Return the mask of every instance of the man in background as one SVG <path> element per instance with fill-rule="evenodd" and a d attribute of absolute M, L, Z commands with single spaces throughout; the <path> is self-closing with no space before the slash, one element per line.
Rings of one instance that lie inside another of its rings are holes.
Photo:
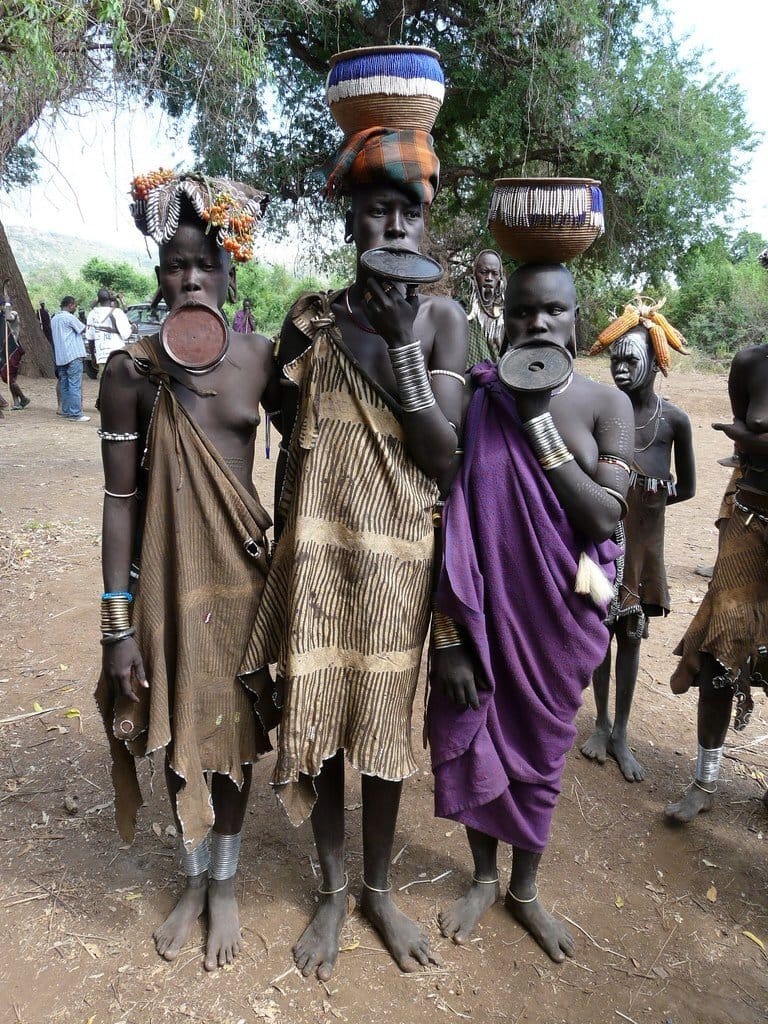
<path fill-rule="evenodd" d="M 87 315 L 85 337 L 92 365 L 98 375 L 98 368 L 103 367 L 112 352 L 121 348 L 131 335 L 131 326 L 125 313 L 117 305 L 113 293 L 103 287 L 98 290 L 97 303 Z"/>
<path fill-rule="evenodd" d="M 86 353 L 83 337 L 86 327 L 75 315 L 77 304 L 74 296 L 66 296 L 61 300 L 60 309 L 51 320 L 51 329 L 53 338 L 55 359 L 61 394 L 61 416 L 80 422 L 87 422 L 91 418 L 82 413 L 82 368 Z"/>

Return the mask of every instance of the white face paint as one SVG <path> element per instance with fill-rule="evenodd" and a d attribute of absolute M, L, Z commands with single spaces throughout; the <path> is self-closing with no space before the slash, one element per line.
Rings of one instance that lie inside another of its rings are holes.
<path fill-rule="evenodd" d="M 657 369 L 646 328 L 640 326 L 629 331 L 611 345 L 611 370 L 614 381 L 621 390 L 627 392 L 633 391 L 644 386 L 651 380 Z"/>

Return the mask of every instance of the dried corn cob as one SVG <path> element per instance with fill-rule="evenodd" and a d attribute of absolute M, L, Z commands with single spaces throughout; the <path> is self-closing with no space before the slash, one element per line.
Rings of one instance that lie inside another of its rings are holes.
<path fill-rule="evenodd" d="M 612 343 L 628 331 L 638 325 L 640 317 L 636 308 L 631 305 L 626 305 L 620 317 L 611 322 L 598 336 L 588 355 L 594 355 Z"/>
<path fill-rule="evenodd" d="M 681 333 L 672 326 L 661 313 L 655 311 L 651 314 L 650 319 L 662 328 L 671 347 L 677 351 L 686 354 L 690 354 L 685 347 L 686 343 Z"/>
<path fill-rule="evenodd" d="M 650 342 L 653 350 L 656 363 L 664 376 L 668 376 L 668 370 L 671 363 L 667 336 L 663 328 L 659 325 L 651 321 L 647 321 Z"/>

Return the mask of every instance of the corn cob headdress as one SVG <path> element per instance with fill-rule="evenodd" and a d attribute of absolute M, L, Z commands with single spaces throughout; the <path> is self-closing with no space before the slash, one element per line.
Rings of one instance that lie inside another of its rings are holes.
<path fill-rule="evenodd" d="M 616 341 L 630 330 L 640 325 L 648 330 L 649 340 L 656 364 L 664 376 L 668 376 L 668 371 L 671 364 L 670 348 L 684 354 L 689 354 L 682 334 L 673 327 L 659 311 L 666 301 L 665 297 L 656 303 L 645 296 L 637 296 L 625 306 L 621 315 L 617 317 L 602 331 L 589 351 L 589 355 L 596 354 Z"/>

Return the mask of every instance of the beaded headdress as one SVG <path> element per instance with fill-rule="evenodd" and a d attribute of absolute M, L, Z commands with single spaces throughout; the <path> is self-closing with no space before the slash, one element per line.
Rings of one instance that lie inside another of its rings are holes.
<path fill-rule="evenodd" d="M 161 169 L 134 177 L 131 186 L 131 213 L 139 230 L 159 245 L 168 242 L 178 230 L 183 200 L 187 200 L 201 221 L 216 229 L 216 243 L 240 263 L 252 259 L 254 240 L 268 200 L 268 195 L 248 186 L 221 178 L 192 173 L 178 174 L 166 169 Z"/>

